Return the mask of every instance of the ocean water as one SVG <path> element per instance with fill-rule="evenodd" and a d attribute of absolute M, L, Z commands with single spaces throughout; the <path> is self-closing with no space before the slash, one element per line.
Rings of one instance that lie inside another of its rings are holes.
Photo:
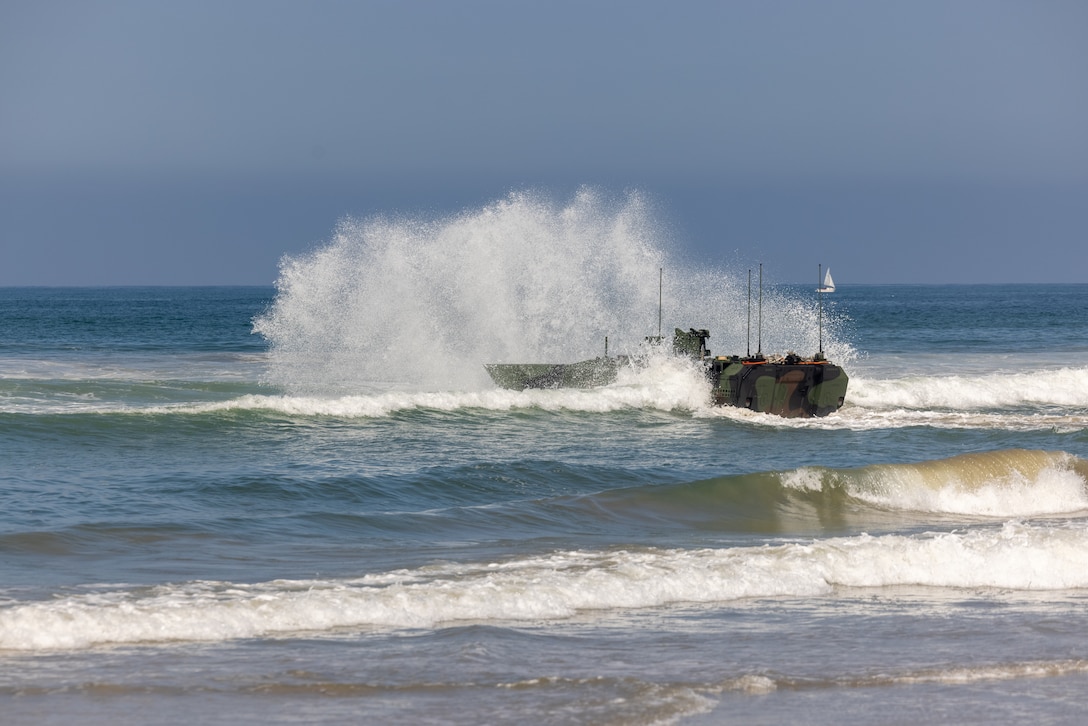
<path fill-rule="evenodd" d="M 265 288 L 0 288 L 0 723 L 452 723 L 643 724 L 1080 722 L 1088 698 L 1088 285 L 856 286 L 838 268 L 839 291 L 818 301 L 813 285 L 783 285 L 765 271 L 762 306 L 749 315 L 748 270 L 683 262 L 656 241 L 664 234 L 638 198 L 607 201 L 587 192 L 564 206 L 522 194 L 452 218 L 344 220 L 325 244 L 285 262 L 276 285 Z M 715 353 L 824 351 L 852 376 L 846 406 L 824 419 L 790 420 L 707 405 L 707 386 L 692 365 L 641 349 L 643 337 L 658 334 L 659 270 L 662 327 L 708 327 Z M 593 390 L 503 391 L 486 379 L 483 362 L 570 361 L 601 353 L 607 335 L 611 351 L 645 357 L 611 386 Z"/>

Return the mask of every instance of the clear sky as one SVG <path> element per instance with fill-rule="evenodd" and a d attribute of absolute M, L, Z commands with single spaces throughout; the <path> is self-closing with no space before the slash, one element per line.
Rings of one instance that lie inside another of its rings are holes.
<path fill-rule="evenodd" d="M 271 284 L 282 255 L 302 252 L 328 238 L 341 216 L 399 212 L 440 215 L 479 207 L 518 189 L 542 189 L 562 200 L 586 184 L 616 193 L 637 188 L 653 199 L 672 247 L 699 261 L 763 260 L 785 282 L 815 278 L 816 263 L 831 264 L 838 283 L 963 282 L 1088 282 L 1088 2 L 1037 0 L 757 0 L 708 2 L 621 0 L 322 1 L 268 0 L 4 0 L 0 5 L 0 285 L 111 284 Z"/>

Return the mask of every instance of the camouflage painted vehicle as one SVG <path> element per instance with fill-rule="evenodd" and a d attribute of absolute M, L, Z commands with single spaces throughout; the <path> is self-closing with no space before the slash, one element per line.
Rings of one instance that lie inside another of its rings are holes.
<path fill-rule="evenodd" d="M 675 329 L 673 345 L 675 353 L 689 356 L 702 363 L 711 386 L 711 400 L 716 405 L 728 405 L 786 417 L 819 417 L 836 411 L 844 404 L 849 378 L 842 368 L 829 362 L 820 354 L 806 359 L 791 353 L 781 357 L 712 356 L 706 345 L 709 334 L 707 330 Z M 495 383 L 504 388 L 519 390 L 531 388 L 587 388 L 606 385 L 615 381 L 621 367 L 632 362 L 627 356 L 610 357 L 606 356 L 570 364 L 486 364 L 485 368 Z"/>
<path fill-rule="evenodd" d="M 712 385 L 711 394 L 714 405 L 728 405 L 786 417 L 821 417 L 838 410 L 844 404 L 849 378 L 842 368 L 827 361 L 821 353 L 807 359 L 790 352 L 785 356 L 766 358 L 761 355 L 745 357 L 735 356 L 711 356 L 705 344 L 709 331 L 692 329 L 686 332 L 676 328 L 673 348 L 702 360 L 706 366 L 707 376 Z"/>

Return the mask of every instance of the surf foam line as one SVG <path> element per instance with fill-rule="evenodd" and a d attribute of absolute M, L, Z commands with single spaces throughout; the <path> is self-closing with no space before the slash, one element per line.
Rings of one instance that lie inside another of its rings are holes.
<path fill-rule="evenodd" d="M 247 394 L 227 400 L 201 403 L 183 403 L 142 407 L 132 405 L 120 406 L 92 401 L 75 410 L 67 404 L 49 413 L 147 414 L 160 415 L 196 415 L 221 413 L 268 412 L 300 417 L 381 418 L 408 411 L 423 410 L 449 412 L 472 410 L 505 411 L 530 409 L 598 413 L 637 409 L 668 411 L 706 411 L 710 406 L 710 386 L 693 361 L 669 355 L 657 355 L 646 358 L 645 364 L 621 370 L 617 381 L 611 385 L 590 389 L 534 389 L 514 391 L 489 387 L 483 390 L 455 391 L 411 391 L 397 390 L 363 394 L 335 396 L 278 394 Z"/>
<path fill-rule="evenodd" d="M 237 638 L 333 635 L 353 630 L 429 629 L 464 622 L 504 623 L 567 619 L 589 611 L 662 607 L 680 603 L 727 603 L 747 598 L 781 597 L 790 598 L 830 597 L 842 589 L 892 587 L 906 585 L 946 588 L 999 588 L 1009 590 L 1088 589 L 1088 522 L 1077 520 L 1052 524 L 1008 523 L 998 526 L 920 535 L 862 536 L 731 549 L 570 551 L 493 563 L 447 564 L 375 574 L 356 579 L 280 580 L 253 584 L 200 581 L 66 596 L 43 602 L 7 602 L 0 609 L 0 650 L 27 651 L 86 648 L 106 644 L 226 641 Z"/>
<path fill-rule="evenodd" d="M 852 469 L 801 468 L 779 474 L 784 487 L 804 491 L 822 491 L 828 488 L 840 488 L 853 498 L 887 509 L 997 517 L 1021 517 L 1064 514 L 1088 511 L 1088 462 L 1065 452 L 1012 449 L 961 455 L 944 459 L 904 464 L 881 464 Z"/>
<path fill-rule="evenodd" d="M 971 376 L 940 375 L 882 379 L 870 379 L 856 375 L 851 377 L 848 401 L 851 406 L 882 411 L 891 409 L 969 411 L 989 411 L 1008 408 L 1052 406 L 1088 409 L 1088 368 L 1072 368 L 1066 367 L 1029 373 L 997 372 Z"/>
<path fill-rule="evenodd" d="M 769 693 L 778 690 L 803 690 L 833 688 L 859 688 L 925 684 L 967 685 L 975 683 L 1024 679 L 1057 677 L 1088 672 L 1088 661 L 1077 659 L 1066 659 L 1053 661 L 1026 661 L 964 666 L 938 667 L 872 675 L 823 679 L 750 674 L 729 680 L 705 692 L 718 693 L 737 691 L 755 694 Z"/>
<path fill-rule="evenodd" d="M 854 407 L 849 402 L 833 415 L 819 419 L 802 420 L 802 425 L 812 428 L 845 429 L 860 431 L 917 427 L 951 430 L 973 429 L 1023 432 L 1032 431 L 1051 431 L 1059 433 L 1072 433 L 1088 429 L 1088 414 L 1081 415 L 1049 412 L 1040 410 L 1014 413 L 990 413 L 910 410 L 902 409 L 873 410 Z"/>

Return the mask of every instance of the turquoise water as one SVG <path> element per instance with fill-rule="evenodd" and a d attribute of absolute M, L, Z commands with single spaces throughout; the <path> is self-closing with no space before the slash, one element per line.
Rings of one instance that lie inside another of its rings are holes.
<path fill-rule="evenodd" d="M 706 405 L 706 385 L 689 364 L 660 356 L 596 391 L 496 390 L 483 373 L 484 362 L 577 358 L 608 332 L 614 352 L 635 351 L 642 336 L 656 332 L 659 255 L 624 237 L 632 255 L 580 277 L 522 269 L 501 258 L 489 284 L 478 283 L 481 261 L 447 239 L 455 225 L 425 231 L 405 249 L 405 228 L 391 223 L 344 233 L 311 255 L 287 261 L 276 288 L 2 289 L 0 295 L 0 695 L 5 723 L 176 723 L 411 722 L 434 723 L 808 723 L 1074 721 L 1083 713 L 1088 674 L 1088 285 L 864 286 L 845 283 L 819 307 L 811 288 L 767 283 L 760 343 L 764 351 L 823 346 L 852 376 L 847 405 L 824 420 L 788 420 Z M 747 272 L 709 272 L 666 265 L 664 326 L 709 327 L 715 352 L 745 352 Z M 549 312 L 537 303 L 571 289 L 566 305 Z M 534 326 L 518 350 L 513 328 Z"/>

